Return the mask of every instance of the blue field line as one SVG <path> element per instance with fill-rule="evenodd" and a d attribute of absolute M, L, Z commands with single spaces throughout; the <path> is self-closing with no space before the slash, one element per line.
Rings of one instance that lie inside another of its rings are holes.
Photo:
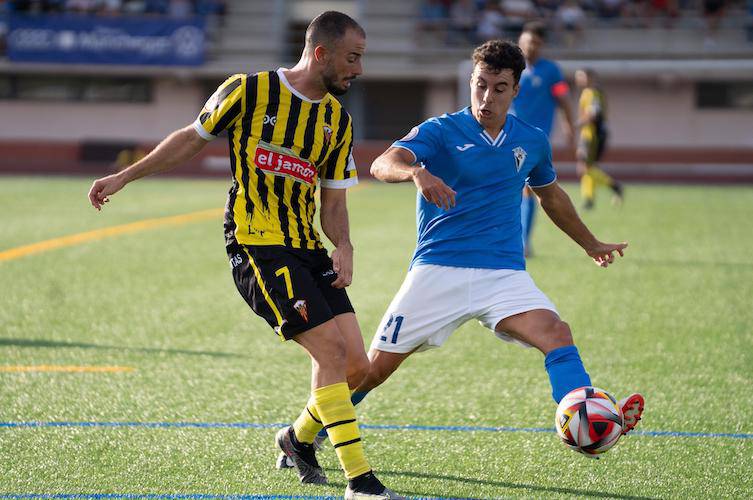
<path fill-rule="evenodd" d="M 0 428 L 76 427 L 136 428 L 223 428 L 246 429 L 275 429 L 289 426 L 287 423 L 208 422 L 108 422 L 84 421 L 80 422 L 70 421 L 9 421 L 0 423 Z M 459 432 L 499 432 L 522 433 L 555 433 L 554 428 L 527 427 L 518 428 L 514 427 L 421 425 L 409 424 L 405 425 L 393 424 L 359 424 L 362 429 L 383 430 L 418 431 Z M 722 433 L 700 432 L 664 431 L 633 431 L 631 435 L 654 437 L 709 438 L 753 439 L 753 433 Z"/>

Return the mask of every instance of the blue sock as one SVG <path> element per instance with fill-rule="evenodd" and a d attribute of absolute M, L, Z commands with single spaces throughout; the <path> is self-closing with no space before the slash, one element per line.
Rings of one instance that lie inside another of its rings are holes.
<path fill-rule="evenodd" d="M 568 393 L 574 389 L 585 386 L 590 386 L 591 382 L 590 378 L 584 367 L 576 346 L 570 345 L 551 350 L 545 357 L 545 367 L 549 376 L 552 389 L 552 396 L 556 403 L 559 403 L 562 398 Z"/>
<path fill-rule="evenodd" d="M 358 404 L 365 398 L 369 391 L 363 392 L 354 392 L 351 396 L 351 401 L 354 406 Z M 328 435 L 326 429 L 321 429 L 317 435 L 319 437 L 325 437 Z"/>

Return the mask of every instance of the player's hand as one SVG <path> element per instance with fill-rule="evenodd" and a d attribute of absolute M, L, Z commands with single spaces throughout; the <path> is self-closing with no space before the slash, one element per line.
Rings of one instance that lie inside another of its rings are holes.
<path fill-rule="evenodd" d="M 350 285 L 352 281 L 353 269 L 353 249 L 352 244 L 348 243 L 338 246 L 332 253 L 333 269 L 337 275 L 337 277 L 331 284 L 331 286 L 341 289 Z"/>
<path fill-rule="evenodd" d="M 443 180 L 432 174 L 424 167 L 416 168 L 413 178 L 414 182 L 424 199 L 440 208 L 447 210 L 455 206 L 455 198 L 456 192 L 445 184 Z"/>
<path fill-rule="evenodd" d="M 125 183 L 118 173 L 95 180 L 89 191 L 88 196 L 90 202 L 96 210 L 101 210 L 102 206 L 109 201 L 109 196 L 116 193 L 124 187 Z"/>
<path fill-rule="evenodd" d="M 624 249 L 629 245 L 625 242 L 616 244 L 612 243 L 603 243 L 599 242 L 592 248 L 586 250 L 587 254 L 591 257 L 598 266 L 606 268 L 608 265 L 613 263 L 615 258 L 614 253 L 618 253 L 620 257 L 624 256 Z"/>

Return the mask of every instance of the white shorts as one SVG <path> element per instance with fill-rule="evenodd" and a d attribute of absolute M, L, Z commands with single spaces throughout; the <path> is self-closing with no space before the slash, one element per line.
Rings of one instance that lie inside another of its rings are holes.
<path fill-rule="evenodd" d="M 557 314 L 555 306 L 537 287 L 527 271 L 465 268 L 423 264 L 411 269 L 382 319 L 370 347 L 389 352 L 406 353 L 440 347 L 456 329 L 469 320 L 476 319 L 484 326 L 493 331 L 500 339 L 529 346 L 503 332 L 496 332 L 495 327 L 501 320 L 514 315 L 537 309 L 549 310 Z"/>

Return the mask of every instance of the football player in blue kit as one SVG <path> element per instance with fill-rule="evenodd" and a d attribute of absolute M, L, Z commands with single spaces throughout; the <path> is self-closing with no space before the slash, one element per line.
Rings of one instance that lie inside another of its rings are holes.
<path fill-rule="evenodd" d="M 562 131 L 570 147 L 575 150 L 575 120 L 570 101 L 569 87 L 557 62 L 541 57 L 546 38 L 546 27 L 542 22 L 534 21 L 525 24 L 517 43 L 525 56 L 526 67 L 521 76 L 518 93 L 511 106 L 511 113 L 529 124 L 539 128 L 550 136 L 557 107 L 562 111 Z M 523 196 L 521 210 L 523 229 L 524 250 L 527 257 L 532 255 L 530 237 L 535 218 L 536 204 L 534 195 L 530 189 L 526 188 Z"/>
<path fill-rule="evenodd" d="M 568 324 L 561 320 L 553 303 L 539 290 L 526 270 L 520 220 L 522 189 L 527 181 L 538 197 L 546 214 L 602 268 L 614 263 L 616 253 L 622 256 L 628 243 L 606 243 L 597 239 L 581 221 L 568 195 L 558 184 L 547 134 L 507 112 L 517 92 L 525 61 L 518 45 L 493 39 L 474 49 L 471 81 L 471 106 L 454 113 L 428 119 L 399 140 L 372 163 L 371 174 L 387 183 L 412 182 L 417 186 L 417 244 L 407 276 L 384 315 L 369 350 L 370 372 L 350 397 L 355 405 L 385 380 L 414 352 L 440 347 L 458 327 L 474 318 L 503 340 L 539 349 L 543 355 L 555 403 L 575 388 L 592 385 L 577 350 Z M 633 429 L 641 417 L 645 399 L 636 392 L 618 402 L 624 416 L 623 434 Z M 322 430 L 316 442 L 323 442 L 327 434 Z"/>
<path fill-rule="evenodd" d="M 371 173 L 383 182 L 414 182 L 418 189 L 417 204 L 418 241 L 407 276 L 384 315 L 370 347 L 370 373 L 352 396 L 359 402 L 367 392 L 381 384 L 414 352 L 440 347 L 458 327 L 474 318 L 503 340 L 537 348 L 543 353 L 555 403 L 573 389 L 592 385 L 577 350 L 568 324 L 561 320 L 553 303 L 538 289 L 526 271 L 520 220 L 522 189 L 527 181 L 537 195 L 546 214 L 602 268 L 614 263 L 615 254 L 622 256 L 628 243 L 605 243 L 596 238 L 580 219 L 568 195 L 558 184 L 546 133 L 508 113 L 526 62 L 518 45 L 494 39 L 476 48 L 473 54 L 473 72 L 471 76 L 471 107 L 430 119 L 413 129 L 372 163 Z M 645 399 L 635 392 L 619 402 L 624 418 L 623 434 L 633 429 L 641 417 Z"/>

